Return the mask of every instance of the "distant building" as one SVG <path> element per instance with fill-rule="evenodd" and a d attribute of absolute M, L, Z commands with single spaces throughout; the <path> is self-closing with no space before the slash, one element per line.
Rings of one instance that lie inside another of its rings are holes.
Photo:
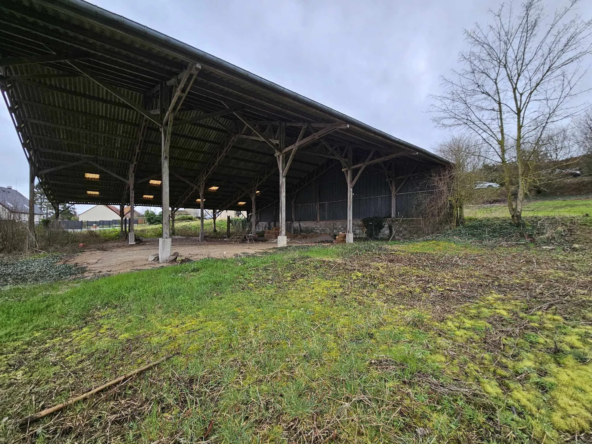
<path fill-rule="evenodd" d="M 226 219 L 229 215 L 232 219 L 246 217 L 247 213 L 246 211 L 225 210 L 217 215 L 217 219 Z M 201 214 L 199 209 L 188 209 L 184 210 L 186 214 L 189 214 L 199 219 Z M 204 210 L 204 219 L 213 219 L 213 210 Z M 177 214 L 181 214 L 179 211 Z"/>
<path fill-rule="evenodd" d="M 124 207 L 124 217 L 125 219 L 129 219 L 130 217 L 130 208 L 131 207 L 128 206 Z M 134 210 L 134 219 L 137 219 L 143 217 L 143 215 L 136 210 Z"/>
<path fill-rule="evenodd" d="M 85 211 L 78 216 L 78 220 L 83 221 L 90 221 L 113 220 L 120 218 L 120 212 L 118 208 L 114 206 L 110 205 L 97 205 Z M 125 215 L 124 218 L 129 219 L 130 215 L 130 207 L 125 207 L 124 212 Z M 141 215 L 138 211 L 134 210 L 134 219 L 137 219 L 141 217 Z"/>
<path fill-rule="evenodd" d="M 5 220 L 9 219 L 27 222 L 29 217 L 29 200 L 10 186 L 6 187 L 0 187 L 0 219 Z M 39 223 L 42 217 L 43 213 L 39 206 L 35 205 L 34 211 L 35 215 L 35 223 Z"/>
<path fill-rule="evenodd" d="M 220 213 L 217 217 L 219 219 L 226 219 L 229 215 L 232 219 L 237 218 L 241 218 L 246 217 L 247 212 L 245 211 L 244 211 L 225 210 Z"/>

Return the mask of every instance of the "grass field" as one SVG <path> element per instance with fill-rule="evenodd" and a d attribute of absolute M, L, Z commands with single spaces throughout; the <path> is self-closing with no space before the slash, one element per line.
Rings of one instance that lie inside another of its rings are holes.
<path fill-rule="evenodd" d="M 193 221 L 184 221 L 176 222 L 175 227 L 175 236 L 195 237 L 199 236 L 200 230 L 200 220 Z M 145 238 L 158 238 L 162 236 L 162 225 L 158 224 L 152 225 L 144 224 L 135 226 L 134 230 L 136 235 Z M 214 232 L 213 223 L 212 219 L 204 221 L 204 232 L 207 237 L 226 237 L 227 224 L 226 220 L 218 220 L 216 223 L 216 232 Z M 118 227 L 111 229 L 107 229 L 97 230 L 96 233 L 106 240 L 117 239 L 121 233 Z"/>
<path fill-rule="evenodd" d="M 485 225 L 456 230 L 438 239 L 404 243 L 365 242 L 352 245 L 297 247 L 258 256 L 200 262 L 91 280 L 5 288 L 0 293 L 0 442 L 234 442 L 556 442 L 589 440 L 592 421 L 592 277 L 590 273 L 592 226 L 581 218 L 562 222 L 562 235 L 548 239 L 553 248 L 499 242 L 524 239 L 506 224 L 494 231 L 492 222 L 487 240 L 475 236 Z M 27 427 L 18 425 L 20 419 L 171 353 L 172 359 L 114 388 Z M 577 251 L 570 247 L 575 241 L 583 245 Z"/>
<path fill-rule="evenodd" d="M 532 200 L 526 201 L 523 211 L 523 217 L 529 217 L 560 216 L 583 216 L 587 214 L 592 217 L 592 199 L 579 199 L 560 199 Z M 506 204 L 490 204 L 486 205 L 480 205 L 468 206 L 465 210 L 465 216 L 478 218 L 499 217 L 509 217 L 508 208 Z"/>

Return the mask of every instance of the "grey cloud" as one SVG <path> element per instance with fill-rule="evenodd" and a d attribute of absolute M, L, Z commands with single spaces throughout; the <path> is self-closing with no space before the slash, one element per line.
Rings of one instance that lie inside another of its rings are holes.
<path fill-rule="evenodd" d="M 405 1 L 383 0 L 234 0 L 221 1 L 167 0 L 95 0 L 95 4 L 143 24 L 206 51 L 274 82 L 426 149 L 432 149 L 446 133 L 434 127 L 427 112 L 430 104 L 429 94 L 438 94 L 441 76 L 457 65 L 458 55 L 464 44 L 462 31 L 476 23 L 486 21 L 488 9 L 498 7 L 498 0 L 427 0 Z M 2 106 L 0 125 L 2 160 L 0 164 L 0 185 L 14 184 L 18 180 L 20 190 L 26 190 L 27 170 L 25 159 L 5 109 Z M 580 4 L 580 12 L 592 16 L 592 2 L 587 1 Z M 552 10 L 565 4 L 564 0 L 548 0 Z"/>

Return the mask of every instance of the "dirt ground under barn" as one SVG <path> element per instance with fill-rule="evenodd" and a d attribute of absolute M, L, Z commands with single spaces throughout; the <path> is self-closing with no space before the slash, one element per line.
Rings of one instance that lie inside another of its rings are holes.
<path fill-rule="evenodd" d="M 65 263 L 82 266 L 86 268 L 88 276 L 104 274 L 115 274 L 138 270 L 156 268 L 171 264 L 162 264 L 148 261 L 149 255 L 158 254 L 158 239 L 145 239 L 142 243 L 132 246 L 127 245 L 124 241 L 117 241 L 101 244 L 98 248 L 90 247 L 64 260 Z M 230 258 L 238 255 L 255 253 L 277 247 L 276 243 L 272 242 L 242 243 L 230 243 L 220 240 L 208 241 L 201 243 L 198 238 L 189 238 L 174 238 L 172 251 L 179 252 L 179 261 L 185 258 L 195 261 L 206 258 Z"/>

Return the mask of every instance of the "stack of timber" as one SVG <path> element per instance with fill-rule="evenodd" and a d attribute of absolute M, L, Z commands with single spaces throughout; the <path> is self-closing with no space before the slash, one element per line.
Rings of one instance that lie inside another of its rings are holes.
<path fill-rule="evenodd" d="M 279 227 L 274 227 L 269 230 L 265 230 L 264 238 L 269 241 L 277 239 L 279 235 L 280 229 Z"/>
<path fill-rule="evenodd" d="M 334 241 L 334 244 L 339 244 L 346 243 L 346 233 L 340 232 L 339 235 L 337 235 Z"/>
<path fill-rule="evenodd" d="M 229 242 L 238 243 L 242 242 L 246 240 L 246 236 L 248 232 L 247 230 L 239 230 L 232 234 L 230 238 L 228 240 Z"/>

